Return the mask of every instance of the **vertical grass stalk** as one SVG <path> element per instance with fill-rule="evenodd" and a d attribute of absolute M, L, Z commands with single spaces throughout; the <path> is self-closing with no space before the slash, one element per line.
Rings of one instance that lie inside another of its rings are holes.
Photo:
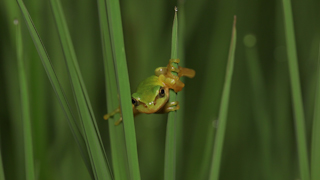
<path fill-rule="evenodd" d="M 319 46 L 319 50 L 318 65 L 317 82 L 315 98 L 314 114 L 313 125 L 312 133 L 311 156 L 311 178 L 312 180 L 316 180 L 320 179 L 320 173 L 319 169 L 320 165 L 320 110 L 319 112 L 320 104 L 320 44 Z"/>
<path fill-rule="evenodd" d="M 81 121 L 85 139 L 87 146 L 88 151 L 91 162 L 92 169 L 94 173 L 96 179 L 112 179 L 112 174 L 103 145 L 92 108 L 80 70 L 77 60 L 76 54 L 74 50 L 73 45 L 69 31 L 66 22 L 62 8 L 59 0 L 51 0 L 51 5 L 53 13 L 58 30 L 63 51 L 64 51 L 65 59 L 72 85 L 74 95 L 79 115 Z"/>
<path fill-rule="evenodd" d="M 184 140 L 184 132 L 183 130 L 185 122 L 184 120 L 185 118 L 185 111 L 186 109 L 185 102 L 187 102 L 185 99 L 185 91 L 181 91 L 177 97 L 177 102 L 178 100 L 179 104 L 183 104 L 177 112 L 176 125 L 176 148 L 175 152 L 176 156 L 176 165 L 175 170 L 176 168 L 176 174 L 175 178 L 177 179 L 181 179 L 182 177 L 182 172 L 184 171 L 183 162 L 183 156 L 184 146 L 183 148 Z M 179 26 L 177 38 L 178 44 L 179 44 L 177 52 L 177 57 L 181 60 L 179 64 L 180 66 L 185 67 L 185 45 L 184 40 L 185 42 L 185 25 L 186 27 L 185 18 L 185 10 L 184 5 L 185 1 L 179 0 L 178 1 L 178 5 L 179 15 L 177 18 L 178 23 L 179 21 Z"/>
<path fill-rule="evenodd" d="M 247 62 L 246 63 L 249 71 L 249 76 L 251 81 L 253 102 L 253 117 L 257 123 L 259 143 L 260 148 L 259 148 L 262 165 L 261 165 L 263 176 L 267 179 L 272 179 L 273 173 L 270 173 L 272 168 L 271 161 L 272 157 L 271 144 L 271 139 L 270 132 L 272 132 L 271 125 L 271 121 L 270 114 L 268 110 L 268 102 L 266 98 L 267 96 L 265 85 L 265 83 L 262 72 L 262 68 L 259 57 L 258 50 L 256 47 L 256 38 L 253 34 L 249 34 L 244 37 L 244 42 Z"/>
<path fill-rule="evenodd" d="M 92 171 L 89 157 L 85 142 L 81 131 L 79 126 L 74 116 L 67 100 L 64 93 L 56 74 L 53 68 L 45 48 L 39 36 L 31 18 L 22 0 L 17 0 L 19 6 L 28 28 L 31 36 L 42 62 L 52 86 L 58 98 L 60 104 L 67 118 L 67 122 L 77 143 L 86 166 L 92 178 L 93 178 L 93 171 Z"/>
<path fill-rule="evenodd" d="M 118 0 L 106 0 L 108 20 L 111 40 L 112 45 L 113 59 L 115 67 L 119 94 L 125 134 L 125 138 L 127 151 L 129 170 L 130 179 L 139 180 L 140 178 L 140 173 L 139 166 L 137 149 L 135 128 L 134 123 L 132 106 L 131 101 L 131 96 L 129 80 L 126 58 L 124 42 L 123 36 L 122 23 L 120 9 L 120 5 Z"/>
<path fill-rule="evenodd" d="M 117 84 L 115 74 L 112 52 L 110 35 L 109 32 L 107 13 L 107 9 L 105 0 L 98 0 L 99 20 L 100 27 L 102 48 L 104 65 L 105 73 L 107 101 L 107 108 L 108 112 L 111 112 L 119 106 L 118 99 Z M 129 175 L 127 172 L 128 167 L 127 166 L 127 155 L 125 149 L 126 149 L 125 144 L 124 132 L 123 127 L 123 123 L 121 123 L 117 126 L 114 125 L 114 122 L 120 118 L 120 114 L 116 114 L 114 117 L 110 117 L 108 121 L 109 127 L 110 140 L 112 161 L 113 166 L 114 178 L 118 180 L 124 180 L 129 179 Z"/>
<path fill-rule="evenodd" d="M 236 44 L 236 16 L 234 16 L 234 20 L 233 25 L 231 42 L 230 47 L 227 67 L 225 80 L 220 107 L 219 114 L 217 129 L 216 134 L 214 145 L 210 175 L 209 179 L 212 180 L 218 180 L 219 176 L 221 161 L 222 152 L 225 133 L 226 126 L 227 122 L 228 107 L 229 103 L 229 98 L 231 86 L 234 64 L 234 59 Z"/>
<path fill-rule="evenodd" d="M 21 102 L 22 114 L 23 129 L 24 143 L 25 166 L 26 178 L 28 180 L 35 180 L 34 160 L 33 147 L 32 132 L 31 128 L 30 107 L 28 89 L 27 81 L 27 77 L 23 60 L 23 46 L 22 42 L 21 31 L 19 23 L 17 19 L 16 20 L 15 18 L 14 23 L 16 26 L 16 36 L 17 42 L 16 40 L 17 52 L 18 68 L 20 87 Z"/>
<path fill-rule="evenodd" d="M 177 112 L 169 112 L 168 114 L 167 127 L 166 135 L 165 152 L 165 160 L 164 175 L 164 179 L 167 180 L 174 180 L 176 175 L 176 116 Z M 178 22 L 177 13 L 177 9 L 175 6 L 175 12 L 172 31 L 172 35 L 171 54 L 171 59 L 177 59 L 178 53 Z M 170 90 L 169 101 L 171 101 L 169 102 L 176 101 L 176 93 L 172 90 Z M 172 63 L 173 66 L 177 68 L 179 66 L 175 63 Z M 173 75 L 177 75 L 177 73 L 173 72 L 172 73 Z"/>
<path fill-rule="evenodd" d="M 296 49 L 294 29 L 291 4 L 290 0 L 283 0 L 283 5 L 285 28 L 286 42 L 288 59 L 289 71 L 291 86 L 291 90 L 293 106 L 295 122 L 296 138 L 297 142 L 298 154 L 299 163 L 300 175 L 301 180 L 310 180 L 310 174 L 307 145 L 306 138 L 305 119 L 301 94 L 301 90 L 299 74 L 297 55 Z"/>
<path fill-rule="evenodd" d="M 1 140 L 0 142 L 0 179 L 5 180 L 5 176 L 3 168 L 2 156 L 1 145 Z"/>

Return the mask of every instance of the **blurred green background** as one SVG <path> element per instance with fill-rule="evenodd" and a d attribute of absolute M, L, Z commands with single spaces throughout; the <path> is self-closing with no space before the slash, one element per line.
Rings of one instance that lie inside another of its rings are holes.
<path fill-rule="evenodd" d="M 187 84 L 180 96 L 183 101 L 179 115 L 183 117 L 177 142 L 177 178 L 186 180 L 207 179 L 211 161 L 212 149 L 223 85 L 230 41 L 233 16 L 237 14 L 237 43 L 226 134 L 222 157 L 220 180 L 241 179 L 268 179 L 291 180 L 299 177 L 294 125 L 285 38 L 282 1 L 233 0 L 161 1 L 135 0 L 137 1 L 120 0 L 125 42 L 131 89 L 134 91 L 140 81 L 153 74 L 156 67 L 165 66 L 170 58 L 172 24 L 174 12 L 174 5 L 178 5 L 180 56 L 183 66 L 197 70 L 194 79 L 182 79 Z M 18 18 L 22 24 L 22 31 L 24 46 L 24 58 L 27 68 L 30 97 L 36 173 L 37 179 L 89 179 L 90 177 L 84 165 L 77 146 L 68 126 L 66 119 L 54 93 L 15 1 L 9 0 L 1 0 L 0 8 L 0 142 L 4 171 L 7 179 L 24 179 L 24 159 L 21 112 L 16 53 L 14 18 Z M 65 0 L 61 1 L 78 58 L 80 67 L 99 126 L 106 150 L 110 155 L 108 124 L 102 117 L 106 112 L 105 84 L 98 14 L 96 1 L 83 1 Z M 319 14 L 320 1 L 304 1 L 292 0 L 292 7 L 296 40 L 309 151 L 310 146 L 318 62 L 320 33 Z M 135 118 L 139 161 L 142 179 L 163 179 L 166 120 L 167 115 L 141 115 Z M 49 2 L 41 0 L 33 0 L 25 3 L 47 50 L 60 81 L 74 110 L 76 110 L 62 51 Z"/>

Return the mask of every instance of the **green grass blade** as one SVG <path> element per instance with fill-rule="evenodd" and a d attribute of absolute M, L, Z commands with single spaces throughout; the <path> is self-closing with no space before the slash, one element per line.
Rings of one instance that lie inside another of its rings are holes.
<path fill-rule="evenodd" d="M 203 154 L 204 154 L 202 162 L 199 169 L 200 169 L 199 174 L 199 179 L 208 179 L 209 174 L 207 173 L 210 172 L 210 166 L 212 157 L 212 153 L 214 141 L 216 129 L 216 120 L 214 120 L 212 124 L 208 126 L 207 134 L 206 137 L 205 141 L 206 143 Z"/>
<path fill-rule="evenodd" d="M 226 126 L 227 122 L 228 107 L 229 103 L 229 98 L 231 86 L 232 77 L 234 65 L 234 57 L 236 45 L 236 16 L 234 16 L 234 20 L 233 24 L 232 35 L 229 53 L 228 62 L 226 72 L 225 82 L 222 94 L 222 96 L 219 113 L 218 126 L 214 145 L 210 175 L 209 179 L 212 180 L 218 180 L 219 176 L 221 161 L 222 152 Z"/>
<path fill-rule="evenodd" d="M 118 99 L 117 84 L 115 74 L 113 59 L 112 53 L 111 42 L 109 31 L 107 15 L 107 10 L 105 0 L 98 0 L 99 18 L 101 36 L 102 44 L 102 49 L 104 62 L 106 83 L 107 104 L 107 108 L 108 112 L 111 112 L 119 106 Z M 116 114 L 116 115 L 108 120 L 109 126 L 110 141 L 111 147 L 111 152 L 113 168 L 114 175 L 115 179 L 124 180 L 129 179 L 128 173 L 126 173 L 127 167 L 127 157 L 125 149 L 126 149 L 125 144 L 124 132 L 123 127 L 123 123 L 117 126 L 114 125 L 114 122 L 120 118 L 120 114 Z"/>
<path fill-rule="evenodd" d="M 51 4 L 56 23 L 65 57 L 66 62 L 68 69 L 72 85 L 78 111 L 81 121 L 89 155 L 91 162 L 92 169 L 94 173 L 96 179 L 112 179 L 112 173 L 105 152 L 98 128 L 96 122 L 95 117 L 91 105 L 80 71 L 76 56 L 71 39 L 62 8 L 59 0 L 50 0 Z"/>
<path fill-rule="evenodd" d="M 316 88 L 314 113 L 313 126 L 312 132 L 311 157 L 311 179 L 314 180 L 320 179 L 320 173 L 319 169 L 320 165 L 320 110 L 319 112 L 320 104 L 320 49 L 319 47 L 318 67 L 317 87 Z"/>
<path fill-rule="evenodd" d="M 37 49 L 38 53 L 40 57 L 49 79 L 56 94 L 58 98 L 60 104 L 62 108 L 63 109 L 68 121 L 68 124 L 77 143 L 80 149 L 83 158 L 91 176 L 93 177 L 93 173 L 90 167 L 90 162 L 89 158 L 84 139 L 82 135 L 79 127 L 73 115 L 61 86 L 57 78 L 57 76 L 53 68 L 46 51 L 39 36 L 37 32 L 30 16 L 22 0 L 17 0 L 17 1 L 22 13 L 28 28 L 31 36 Z"/>
<path fill-rule="evenodd" d="M 109 26 L 111 41 L 112 42 L 113 58 L 116 70 L 116 74 L 118 82 L 118 87 L 122 114 L 124 127 L 127 152 L 129 168 L 130 179 L 140 180 L 140 174 L 136 140 L 136 136 L 134 124 L 132 107 L 129 81 L 124 43 L 121 17 L 119 1 L 117 0 L 106 0 Z"/>
<path fill-rule="evenodd" d="M 271 122 L 270 113 L 268 107 L 268 103 L 266 98 L 267 96 L 266 90 L 265 83 L 262 72 L 262 67 L 260 63 L 261 61 L 259 58 L 258 50 L 256 46 L 256 38 L 253 34 L 249 34 L 244 37 L 244 42 L 247 62 L 246 63 L 248 67 L 249 76 L 251 81 L 253 102 L 253 116 L 257 123 L 258 132 L 257 136 L 258 136 L 260 142 L 259 147 L 261 162 L 263 162 L 261 167 L 263 175 L 267 179 L 272 179 L 273 174 L 269 172 L 271 172 L 272 149 L 271 148 L 271 137 L 269 133 L 272 132 L 271 126 Z"/>
<path fill-rule="evenodd" d="M 167 180 L 174 180 L 176 176 L 176 112 L 169 112 L 168 115 L 167 128 L 166 135 L 165 154 L 164 175 L 164 179 Z M 172 34 L 171 56 L 171 59 L 176 59 L 178 55 L 178 25 L 177 10 L 175 7 L 175 14 L 173 23 Z M 170 90 L 169 101 L 171 101 L 169 102 L 176 101 L 176 93 L 172 90 Z M 178 67 L 177 63 L 172 63 L 174 67 Z M 178 74 L 176 72 L 172 72 L 173 76 Z"/>
<path fill-rule="evenodd" d="M 5 180 L 5 176 L 3 168 L 2 156 L 1 145 L 0 148 L 0 179 Z"/>
<path fill-rule="evenodd" d="M 285 28 L 286 42 L 288 58 L 289 72 L 290 77 L 292 98 L 293 104 L 295 123 L 296 135 L 296 139 L 297 143 L 300 174 L 301 180 L 310 180 L 310 178 L 308 154 L 306 138 L 305 119 L 301 94 L 301 89 L 299 77 L 298 63 L 296 49 L 294 29 L 291 4 L 290 0 L 283 0 L 283 5 Z"/>
<path fill-rule="evenodd" d="M 32 132 L 31 128 L 30 107 L 28 89 L 27 80 L 24 62 L 23 57 L 23 48 L 21 30 L 18 20 L 16 19 L 14 22 L 17 28 L 16 33 L 17 42 L 16 40 L 17 49 L 17 53 L 18 67 L 19 76 L 20 88 L 21 102 L 23 125 L 24 146 L 25 164 L 26 179 L 29 180 L 33 180 L 35 179 L 34 158 L 33 147 Z"/>
<path fill-rule="evenodd" d="M 181 91 L 177 97 L 177 102 L 178 100 L 179 104 L 183 104 L 177 112 L 176 125 L 176 148 L 175 152 L 176 156 L 176 163 L 175 167 L 176 171 L 176 175 L 175 178 L 177 179 L 181 179 L 182 177 L 183 171 L 185 170 L 183 166 L 184 156 L 183 158 L 184 153 L 184 149 L 183 145 L 184 141 L 184 132 L 185 122 L 184 120 L 186 119 L 185 114 L 186 108 L 185 104 L 187 101 L 185 98 L 185 91 Z M 185 41 L 186 33 L 185 29 L 186 25 L 185 10 L 185 1 L 178 1 L 178 9 L 179 13 L 178 20 L 179 24 L 178 33 L 178 44 L 179 44 L 177 52 L 178 53 L 177 57 L 181 60 L 179 64 L 182 67 L 186 67 L 185 64 L 185 53 L 186 55 L 185 48 L 186 50 Z"/>

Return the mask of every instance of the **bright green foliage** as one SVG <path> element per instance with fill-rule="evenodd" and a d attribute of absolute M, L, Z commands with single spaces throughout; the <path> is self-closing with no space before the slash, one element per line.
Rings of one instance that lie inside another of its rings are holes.
<path fill-rule="evenodd" d="M 320 36 L 319 11 L 320 1 L 237 1 L 233 0 L 219 1 L 204 0 L 194 1 L 119 1 L 105 0 L 89 1 L 53 0 L 48 2 L 43 0 L 25 1 L 0 0 L 0 7 L 0 117 L 0 142 L 3 171 L 6 179 L 26 179 L 24 140 L 20 93 L 19 75 L 16 52 L 16 27 L 12 22 L 17 17 L 21 26 L 26 81 L 28 85 L 29 94 L 30 124 L 32 129 L 35 178 L 40 179 L 71 179 L 88 180 L 108 172 L 105 157 L 110 161 L 110 179 L 181 179 L 186 180 L 209 179 L 212 167 L 213 151 L 220 156 L 216 160 L 219 167 L 213 175 L 222 180 L 274 179 L 279 180 L 307 179 L 318 180 L 319 154 L 318 92 L 319 70 L 318 60 Z M 196 75 L 193 79 L 181 78 L 186 85 L 176 97 L 181 109 L 175 113 L 163 114 L 140 115 L 132 119 L 131 94 L 142 80 L 153 75 L 155 68 L 165 66 L 172 56 L 181 59 L 180 66 L 195 69 Z M 226 70 L 234 15 L 237 15 L 237 42 L 225 129 L 223 138 L 218 137 L 221 117 L 220 111 L 226 76 Z M 119 119 L 119 114 L 105 122 L 102 116 L 120 106 L 122 107 L 124 120 L 118 127 L 113 124 Z M 172 39 L 172 25 L 175 6 L 178 6 L 178 36 Z M 93 154 L 102 157 L 101 162 L 93 169 Z M 221 152 L 215 150 L 218 138 Z M 170 56 L 172 48 L 177 49 L 176 55 Z M 178 42 L 178 47 L 171 46 L 172 40 Z M 60 20 L 63 12 L 64 23 Z M 89 141 L 89 134 L 94 140 Z"/>
<path fill-rule="evenodd" d="M 227 119 L 229 104 L 230 92 L 233 73 L 234 66 L 234 62 L 236 46 L 237 33 L 236 32 L 236 16 L 234 16 L 234 19 L 232 31 L 230 47 L 227 65 L 226 72 L 225 82 L 224 85 L 223 90 L 220 107 L 218 119 L 216 136 L 213 149 L 212 162 L 210 174 L 209 179 L 212 180 L 218 180 L 219 178 L 220 169 L 222 153 L 225 134 L 226 127 L 227 123 Z"/>
<path fill-rule="evenodd" d="M 319 154 L 320 148 L 320 111 L 317 110 L 320 108 L 320 81 L 319 83 L 320 77 L 320 55 L 319 53 L 318 62 L 319 60 L 318 69 L 318 75 L 317 80 L 315 105 L 314 110 L 313 124 L 312 133 L 312 138 L 311 157 L 311 179 L 314 180 L 319 179 L 320 177 L 320 172 L 318 169 L 318 168 L 320 164 L 320 152 Z"/>
<path fill-rule="evenodd" d="M 310 174 L 307 145 L 306 132 L 304 112 L 301 92 L 299 72 L 297 55 L 296 48 L 294 29 L 292 13 L 292 9 L 290 0 L 283 0 L 284 17 L 285 27 L 286 41 L 288 60 L 289 70 L 290 74 L 291 90 L 293 106 L 294 114 L 294 118 L 296 134 L 297 141 L 298 157 L 299 167 L 301 180 L 310 180 Z"/>
<path fill-rule="evenodd" d="M 23 53 L 23 47 L 21 31 L 20 25 L 18 20 L 16 19 L 15 18 L 14 23 L 17 27 L 16 34 L 16 40 L 17 54 L 19 77 L 20 89 L 21 101 L 22 117 L 23 127 L 24 145 L 25 167 L 26 179 L 29 180 L 35 180 L 34 158 L 33 145 L 32 131 L 30 113 L 29 91 L 28 88 L 27 79 L 24 62 Z"/>
<path fill-rule="evenodd" d="M 90 159 L 92 170 L 94 174 L 95 179 L 112 179 L 112 174 L 111 169 L 109 165 L 103 143 L 101 139 L 99 130 L 96 121 L 95 117 L 86 89 L 79 67 L 76 56 L 71 39 L 62 8 L 60 4 L 59 0 L 51 0 L 51 4 L 53 12 L 57 26 L 60 38 L 70 79 L 72 84 L 73 91 L 76 103 L 84 138 L 86 143 L 88 152 Z"/>
<path fill-rule="evenodd" d="M 119 0 L 106 0 L 107 13 L 112 47 L 113 57 L 114 62 L 120 102 L 121 112 L 123 120 L 124 128 L 124 134 L 126 146 L 127 158 L 128 165 L 129 169 L 129 178 L 133 180 L 140 180 L 140 174 L 137 148 L 135 127 L 133 119 L 133 113 L 131 101 L 131 96 L 129 80 L 126 57 L 124 42 L 122 26 L 122 21 L 121 17 Z"/>
<path fill-rule="evenodd" d="M 117 88 L 117 82 L 115 73 L 111 43 L 109 31 L 107 14 L 106 1 L 104 0 L 98 0 L 99 16 L 99 20 L 101 36 L 103 57 L 104 64 L 105 74 L 107 101 L 107 112 L 111 112 L 119 106 Z M 128 165 L 127 155 L 125 146 L 124 131 L 122 122 L 119 126 L 114 126 L 114 122 L 120 118 L 120 114 L 116 114 L 114 117 L 109 119 L 109 129 L 111 152 L 112 163 L 114 176 L 115 179 L 124 180 L 129 179 L 129 174 L 127 173 Z"/>
<path fill-rule="evenodd" d="M 164 175 L 164 179 L 172 180 L 176 179 L 176 157 L 177 159 L 176 152 L 176 135 L 177 127 L 176 129 L 177 123 L 176 112 L 169 112 L 168 115 L 166 134 L 165 156 Z M 178 25 L 177 8 L 175 8 L 175 13 L 173 23 L 172 33 L 171 50 L 171 59 L 177 59 L 178 53 Z M 170 90 L 169 101 L 169 102 L 176 101 L 176 93 L 172 90 Z M 178 67 L 177 63 L 172 63 L 174 67 Z M 178 74 L 176 72 L 172 72 L 173 76 Z"/>

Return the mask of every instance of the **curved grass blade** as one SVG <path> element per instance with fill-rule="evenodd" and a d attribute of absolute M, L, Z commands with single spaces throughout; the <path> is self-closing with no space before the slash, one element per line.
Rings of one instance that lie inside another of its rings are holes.
<path fill-rule="evenodd" d="M 46 51 L 32 21 L 32 20 L 22 0 L 17 0 L 18 4 L 20 8 L 34 43 L 42 62 L 52 86 L 58 98 L 60 104 L 62 108 L 63 109 L 68 121 L 67 122 L 78 145 L 82 156 L 84 160 L 90 174 L 92 178 L 93 177 L 93 173 L 90 167 L 90 161 L 84 140 L 79 127 L 73 115 L 64 93 L 60 84 L 57 78 L 57 76 L 53 68 Z"/>
<path fill-rule="evenodd" d="M 109 31 L 107 15 L 107 9 L 105 0 L 98 0 L 99 17 L 100 27 L 104 64 L 106 83 L 107 105 L 107 109 L 109 113 L 119 106 L 118 100 L 117 85 L 115 74 L 113 59 L 112 53 L 111 42 Z M 114 177 L 115 179 L 124 180 L 129 179 L 128 173 L 126 172 L 127 168 L 127 157 L 125 143 L 124 133 L 123 126 L 123 122 L 117 126 L 114 125 L 114 120 L 118 120 L 121 115 L 117 114 L 108 120 L 110 137 L 111 151 L 113 169 Z"/>
<path fill-rule="evenodd" d="M 234 20 L 233 24 L 232 35 L 229 53 L 228 62 L 226 72 L 225 82 L 222 94 L 222 96 L 219 113 L 218 126 L 216 134 L 213 151 L 211 169 L 209 179 L 212 180 L 217 180 L 219 179 L 219 175 L 221 160 L 223 145 L 224 138 L 227 121 L 227 117 L 229 100 L 230 91 L 234 65 L 234 57 L 236 45 L 236 16 L 234 16 Z"/>
<path fill-rule="evenodd" d="M 71 81 L 74 95 L 83 130 L 83 134 L 85 138 L 93 172 L 96 179 L 112 179 L 112 175 L 107 158 L 100 135 L 99 130 L 97 126 L 95 118 L 88 95 L 84 84 L 73 46 L 69 32 L 59 0 L 51 0 L 51 5 L 55 19 L 65 57 L 65 59 Z"/>
<path fill-rule="evenodd" d="M 116 71 L 116 75 L 118 84 L 118 88 L 124 128 L 128 160 L 130 180 L 131 179 L 137 180 L 141 179 L 140 174 L 137 150 L 136 136 L 133 117 L 133 113 L 131 101 L 130 87 L 127 67 L 125 49 L 123 36 L 122 23 L 120 9 L 119 0 L 106 0 L 107 7 L 107 11 L 111 41 L 113 54 L 113 59 Z"/>
<path fill-rule="evenodd" d="M 174 180 L 176 176 L 176 113 L 178 112 L 169 112 L 168 114 L 167 129 L 166 134 L 165 155 L 164 180 Z M 175 12 L 172 31 L 172 38 L 171 55 L 171 59 L 177 59 L 178 53 L 178 24 L 177 11 L 177 7 L 175 7 Z M 172 90 L 170 90 L 169 100 L 170 102 L 175 101 L 176 101 L 176 93 Z M 178 68 L 178 66 L 176 63 L 172 63 L 174 67 Z M 178 74 L 176 72 L 172 72 L 173 76 Z"/>
<path fill-rule="evenodd" d="M 319 169 L 320 165 L 320 110 L 319 112 L 320 104 L 320 43 L 319 45 L 319 52 L 318 63 L 317 84 L 315 97 L 314 115 L 312 131 L 311 158 L 311 179 L 314 180 L 320 179 L 320 173 Z"/>
<path fill-rule="evenodd" d="M 290 0 L 283 0 L 283 5 L 285 28 L 286 42 L 288 58 L 289 71 L 291 86 L 292 97 L 294 113 L 295 123 L 296 136 L 298 152 L 299 165 L 301 180 L 310 180 L 310 178 L 308 154 L 306 138 L 305 119 L 301 94 L 301 89 L 299 76 L 298 63 L 296 49 L 294 30 L 292 14 L 291 8 L 291 4 Z"/>
<path fill-rule="evenodd" d="M 31 128 L 30 107 L 27 80 L 24 63 L 23 60 L 23 46 L 22 42 L 21 31 L 19 23 L 17 19 L 15 19 L 14 22 L 16 26 L 16 38 L 17 52 L 18 68 L 19 76 L 20 88 L 21 102 L 23 125 L 24 147 L 25 165 L 26 179 L 29 180 L 33 180 L 35 179 L 34 158 L 33 147 L 32 132 Z"/>

